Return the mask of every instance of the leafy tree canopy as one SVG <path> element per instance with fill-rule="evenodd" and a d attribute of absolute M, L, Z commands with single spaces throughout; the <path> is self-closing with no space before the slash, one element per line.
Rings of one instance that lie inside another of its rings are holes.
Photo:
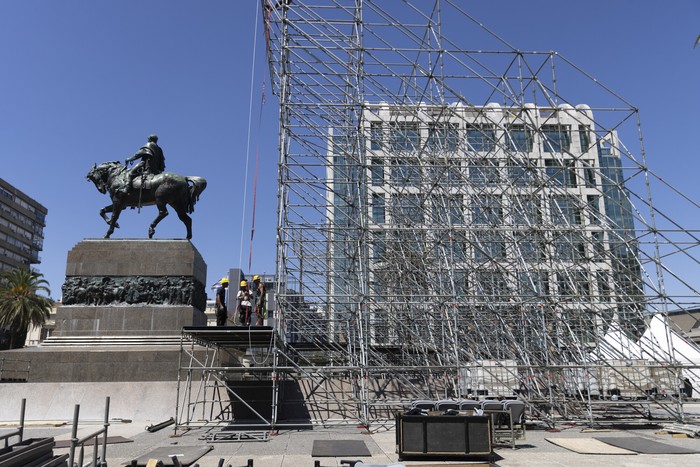
<path fill-rule="evenodd" d="M 25 335 L 31 324 L 38 327 L 43 325 L 49 317 L 52 305 L 52 300 L 46 296 L 39 295 L 38 291 L 50 295 L 47 281 L 43 279 L 43 275 L 34 270 L 20 268 L 15 270 L 7 271 L 0 274 L 0 328 L 9 328 L 13 335 Z"/>

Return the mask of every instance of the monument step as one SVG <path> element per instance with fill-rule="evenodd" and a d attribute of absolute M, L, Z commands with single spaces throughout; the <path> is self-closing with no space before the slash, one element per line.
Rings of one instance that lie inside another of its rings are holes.
<path fill-rule="evenodd" d="M 42 347 L 63 347 L 86 346 L 129 346 L 140 345 L 159 346 L 166 345 L 170 346 L 175 345 L 180 345 L 181 341 L 181 336 L 157 336 L 149 335 L 147 336 L 51 336 L 44 340 L 40 345 Z"/>

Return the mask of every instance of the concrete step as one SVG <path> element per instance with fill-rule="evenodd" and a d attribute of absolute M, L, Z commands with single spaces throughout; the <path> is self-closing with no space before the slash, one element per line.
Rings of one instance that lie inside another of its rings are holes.
<path fill-rule="evenodd" d="M 136 345 L 161 346 L 165 345 L 169 346 L 180 345 L 181 341 L 181 336 L 50 336 L 41 343 L 39 347 L 49 347 L 53 348 L 60 347 L 93 346 L 132 346 Z"/>

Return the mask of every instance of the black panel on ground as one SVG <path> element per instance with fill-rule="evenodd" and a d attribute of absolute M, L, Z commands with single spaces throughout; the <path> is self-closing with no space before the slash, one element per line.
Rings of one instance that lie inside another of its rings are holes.
<path fill-rule="evenodd" d="M 357 457 L 367 457 L 372 456 L 363 440 L 314 440 L 311 456 L 314 457 L 348 457 L 352 456 Z"/>
<path fill-rule="evenodd" d="M 596 437 L 595 439 L 614 446 L 625 449 L 644 454 L 694 454 L 700 451 L 662 443 L 640 437 Z"/>

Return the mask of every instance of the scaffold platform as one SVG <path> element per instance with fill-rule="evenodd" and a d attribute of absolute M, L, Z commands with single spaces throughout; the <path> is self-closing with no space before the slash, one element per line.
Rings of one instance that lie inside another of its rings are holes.
<path fill-rule="evenodd" d="M 216 346 L 222 348 L 227 348 L 243 350 L 249 348 L 257 348 L 270 346 L 278 336 L 273 327 L 269 326 L 241 326 L 223 327 L 201 326 L 189 326 L 182 329 L 183 338 L 188 339 L 199 345 L 206 346 Z"/>

